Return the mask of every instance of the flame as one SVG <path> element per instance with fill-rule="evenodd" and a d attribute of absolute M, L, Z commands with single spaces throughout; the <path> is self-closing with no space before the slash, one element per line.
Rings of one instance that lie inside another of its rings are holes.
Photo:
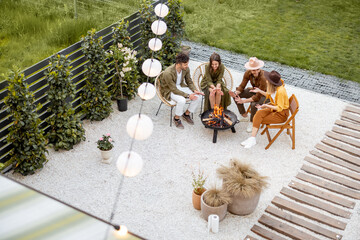
<path fill-rule="evenodd" d="M 223 108 L 216 105 L 214 107 L 214 112 L 213 110 L 214 117 L 219 118 L 221 118 L 223 110 Z"/>

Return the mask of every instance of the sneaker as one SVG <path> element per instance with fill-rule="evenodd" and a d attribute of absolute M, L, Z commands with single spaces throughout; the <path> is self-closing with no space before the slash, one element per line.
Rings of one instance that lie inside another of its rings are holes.
<path fill-rule="evenodd" d="M 241 142 L 242 147 L 243 146 L 247 146 L 246 145 L 250 140 L 251 137 L 250 137 L 245 140 L 246 141 Z"/>
<path fill-rule="evenodd" d="M 250 137 L 248 142 L 247 143 L 244 147 L 244 148 L 248 149 L 254 146 L 255 144 L 256 146 L 256 138 L 254 137 Z"/>
<path fill-rule="evenodd" d="M 175 120 L 175 117 L 174 120 L 173 120 L 176 127 L 180 129 L 184 129 L 184 127 L 180 119 L 179 120 Z"/>
<path fill-rule="evenodd" d="M 248 115 L 247 117 L 243 117 L 241 116 L 239 121 L 242 122 L 249 122 L 250 121 Z"/>
<path fill-rule="evenodd" d="M 191 125 L 194 125 L 194 123 L 190 116 L 191 115 L 186 115 L 185 112 L 182 116 L 185 121 Z"/>
<path fill-rule="evenodd" d="M 250 122 L 249 123 L 246 130 L 248 133 L 251 133 L 253 128 L 253 124 L 254 123 Z"/>

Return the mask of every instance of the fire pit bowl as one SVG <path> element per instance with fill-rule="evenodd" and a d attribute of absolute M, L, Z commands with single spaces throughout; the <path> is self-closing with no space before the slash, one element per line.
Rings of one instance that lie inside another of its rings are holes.
<path fill-rule="evenodd" d="M 206 119 L 212 118 L 213 114 L 214 111 L 212 109 L 206 111 L 201 114 L 201 121 L 204 125 L 206 129 L 207 128 L 214 129 L 213 139 L 213 143 L 216 143 L 217 139 L 217 134 L 218 130 L 225 130 L 231 128 L 231 130 L 234 134 L 236 131 L 234 125 L 239 122 L 237 118 L 236 114 L 228 110 L 223 110 L 222 112 L 222 116 L 227 118 L 227 119 L 231 121 L 231 124 L 228 124 L 228 121 L 223 120 L 221 121 L 220 119 L 221 124 L 215 125 L 208 124 L 208 120 L 207 122 Z"/>

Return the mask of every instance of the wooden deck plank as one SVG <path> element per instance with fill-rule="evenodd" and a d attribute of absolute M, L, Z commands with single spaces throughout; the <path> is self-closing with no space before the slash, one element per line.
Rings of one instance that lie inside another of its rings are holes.
<path fill-rule="evenodd" d="M 319 239 L 315 237 L 300 230 L 278 220 L 268 215 L 263 214 L 258 221 L 259 222 L 276 231 L 284 235 L 296 240 L 301 240 L 305 239 L 310 240 L 315 240 Z"/>
<path fill-rule="evenodd" d="M 283 187 L 280 192 L 282 194 L 298 202 L 306 204 L 323 210 L 338 216 L 349 219 L 351 216 L 351 212 L 344 210 L 329 203 L 324 202 L 320 200 L 305 194 L 285 187 Z"/>
<path fill-rule="evenodd" d="M 327 137 L 325 137 L 322 141 L 322 142 L 335 148 L 339 149 L 357 157 L 358 157 L 360 157 L 360 149 L 346 144 L 339 141 L 337 141 Z M 359 158 L 359 162 L 360 162 L 360 158 Z"/>
<path fill-rule="evenodd" d="M 333 126 L 332 131 L 349 136 L 359 139 L 360 139 L 360 132 L 352 131 L 354 130 L 349 130 L 349 129 L 337 126 Z"/>
<path fill-rule="evenodd" d="M 300 168 L 303 170 L 314 175 L 318 176 L 331 181 L 335 182 L 353 189 L 360 190 L 360 183 L 358 182 L 353 181 L 331 173 L 323 171 L 323 170 L 312 167 L 308 165 L 304 165 Z"/>
<path fill-rule="evenodd" d="M 302 204 L 295 203 L 285 199 L 275 196 L 273 200 L 272 199 L 272 203 L 280 208 L 290 211 L 308 218 L 319 222 L 337 229 L 344 230 L 346 226 L 346 223 L 318 212 L 310 209 L 301 205 Z"/>
<path fill-rule="evenodd" d="M 347 118 L 343 116 L 342 117 L 341 115 L 340 120 L 351 123 L 356 125 L 359 124 L 359 123 L 351 119 Z"/>
<path fill-rule="evenodd" d="M 248 235 L 243 239 L 246 240 L 258 240 L 258 239 Z"/>
<path fill-rule="evenodd" d="M 265 212 L 269 213 L 277 217 L 297 225 L 305 228 L 311 231 L 329 238 L 332 239 L 336 240 L 340 240 L 343 236 L 339 234 L 324 228 L 318 225 L 311 222 L 305 220 L 293 214 L 284 211 L 278 208 L 272 206 L 268 206 L 265 210 Z"/>
<path fill-rule="evenodd" d="M 329 154 L 342 159 L 353 164 L 355 164 L 358 166 L 360 166 L 360 158 L 356 157 L 355 157 L 340 150 L 330 147 L 326 145 L 322 144 L 318 143 L 320 144 L 316 144 L 315 148 L 316 148 Z"/>
<path fill-rule="evenodd" d="M 356 165 L 345 161 L 339 158 L 324 153 L 316 150 L 313 150 L 309 152 L 317 157 L 322 159 L 333 163 L 351 170 L 356 172 L 360 173 L 360 167 Z"/>
<path fill-rule="evenodd" d="M 307 156 L 306 155 L 305 160 L 311 163 L 324 168 L 325 169 L 338 173 L 356 180 L 360 181 L 360 174 L 344 169 L 332 164 L 319 160 Z"/>
<path fill-rule="evenodd" d="M 342 117 L 348 118 L 349 119 L 355 122 L 360 123 L 360 115 L 351 113 L 347 111 L 343 111 L 342 113 Z"/>
<path fill-rule="evenodd" d="M 340 126 L 348 128 L 353 130 L 360 131 L 360 125 L 358 124 L 351 123 L 346 121 L 340 120 L 336 120 L 335 123 L 336 124 Z"/>
<path fill-rule="evenodd" d="M 355 206 L 355 202 L 349 200 L 337 195 L 327 192 L 325 192 L 311 186 L 300 183 L 295 181 L 292 181 L 289 183 L 289 187 L 293 188 L 300 191 L 327 201 L 337 204 L 341 206 L 353 209 Z"/>
<path fill-rule="evenodd" d="M 308 174 L 300 173 L 298 173 L 296 177 L 297 178 L 302 180 L 313 184 L 317 186 L 322 187 L 333 192 L 337 193 L 356 199 L 360 199 L 360 193 L 358 192 L 343 186 L 339 185 L 333 183 L 317 177 L 312 176 Z"/>
<path fill-rule="evenodd" d="M 355 113 L 360 114 L 360 108 L 354 107 L 356 106 L 349 105 L 345 107 L 345 110 L 351 112 Z"/>
<path fill-rule="evenodd" d="M 266 239 L 273 240 L 286 240 L 286 239 L 266 229 L 261 227 L 260 226 L 255 224 L 251 229 L 251 231 L 262 237 Z"/>
<path fill-rule="evenodd" d="M 349 144 L 355 147 L 360 148 L 360 140 L 354 139 L 337 133 L 332 131 L 328 131 L 325 135 L 333 139 Z"/>

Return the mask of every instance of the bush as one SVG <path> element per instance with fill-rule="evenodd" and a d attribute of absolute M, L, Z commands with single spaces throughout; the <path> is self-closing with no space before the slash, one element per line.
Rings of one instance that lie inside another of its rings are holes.
<path fill-rule="evenodd" d="M 67 98 L 73 99 L 76 91 L 74 85 L 71 80 L 70 63 L 66 56 L 58 55 L 51 58 L 49 63 L 50 67 L 46 70 L 45 75 L 49 85 L 48 98 L 50 104 L 48 109 L 53 115 L 47 119 L 51 129 L 47 135 L 50 144 L 54 146 L 55 150 L 62 149 L 70 150 L 76 144 L 85 139 L 84 135 L 85 131 L 82 125 L 79 117 L 75 115 L 75 112 Z"/>
<path fill-rule="evenodd" d="M 104 80 L 105 74 L 108 73 L 108 68 L 106 62 L 106 57 L 105 52 L 103 49 L 103 45 L 102 38 L 96 38 L 96 34 L 95 29 L 89 30 L 87 36 L 81 38 L 83 42 L 82 44 L 83 52 L 85 56 L 89 61 L 85 68 L 86 70 L 86 84 L 83 89 L 81 96 L 82 96 L 83 105 L 82 105 L 86 118 L 92 120 L 100 121 L 109 116 L 112 111 L 112 107 L 111 96 L 108 90 Z"/>
<path fill-rule="evenodd" d="M 15 164 L 14 171 L 23 175 L 34 174 L 37 169 L 41 169 L 47 161 L 45 153 L 47 152 L 46 147 L 46 139 L 44 136 L 44 131 L 40 127 L 40 120 L 35 110 L 42 108 L 39 106 L 35 109 L 33 108 L 34 98 L 33 93 L 29 92 L 28 87 L 24 81 L 24 75 L 19 73 L 17 70 L 10 75 L 7 80 L 9 84 L 8 87 L 9 92 L 4 101 L 7 107 L 8 107 L 7 112 L 13 116 L 13 124 L 9 129 L 9 133 L 7 138 L 7 142 L 12 144 L 13 148 L 10 152 L 10 160 L 5 164 Z"/>

